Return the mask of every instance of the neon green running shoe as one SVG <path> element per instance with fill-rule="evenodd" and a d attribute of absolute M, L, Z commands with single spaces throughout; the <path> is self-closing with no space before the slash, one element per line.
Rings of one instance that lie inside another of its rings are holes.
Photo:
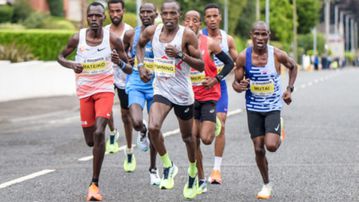
<path fill-rule="evenodd" d="M 125 172 L 131 172 L 135 171 L 136 167 L 136 161 L 135 157 L 133 153 L 126 153 L 126 159 L 124 160 L 123 167 Z"/>
<path fill-rule="evenodd" d="M 163 176 L 160 183 L 160 189 L 172 189 L 174 186 L 174 178 L 177 174 L 178 173 L 178 169 L 176 165 L 172 162 L 172 166 L 168 168 L 164 168 L 163 172 Z"/>
<path fill-rule="evenodd" d="M 222 129 L 222 125 L 221 120 L 217 117 L 216 116 L 216 121 L 215 134 L 216 138 L 219 134 L 220 135 Z"/>
<path fill-rule="evenodd" d="M 183 189 L 183 192 L 184 198 L 189 199 L 194 199 L 196 197 L 198 190 L 197 192 L 198 184 L 198 179 L 197 175 L 194 177 L 190 177 L 189 175 L 188 181 L 185 185 Z"/>
<path fill-rule="evenodd" d="M 197 195 L 204 193 L 205 193 L 209 190 L 207 188 L 207 184 L 206 180 L 199 180 L 198 185 L 197 191 Z"/>
<path fill-rule="evenodd" d="M 119 135 L 119 133 L 116 128 L 110 135 L 109 138 L 106 143 L 106 153 L 110 153 L 111 154 L 116 153 L 120 150 L 119 147 L 118 141 Z"/>

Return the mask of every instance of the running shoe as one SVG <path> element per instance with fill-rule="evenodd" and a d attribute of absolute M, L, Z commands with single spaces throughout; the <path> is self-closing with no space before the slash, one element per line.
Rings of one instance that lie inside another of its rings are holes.
<path fill-rule="evenodd" d="M 116 129 L 110 134 L 109 138 L 106 143 L 106 153 L 111 153 L 109 154 L 116 153 L 120 150 L 119 147 L 118 143 L 119 133 L 117 129 Z"/>
<path fill-rule="evenodd" d="M 286 136 L 285 133 L 284 124 L 284 120 L 281 116 L 280 120 L 281 128 L 281 134 L 280 139 L 281 137 L 281 142 L 283 142 Z"/>
<path fill-rule="evenodd" d="M 87 199 L 87 201 L 102 201 L 103 198 L 98 187 L 95 183 L 93 183 L 89 186 L 88 190 Z"/>
<path fill-rule="evenodd" d="M 135 157 L 133 153 L 129 153 L 125 152 L 126 156 L 126 159 L 124 160 L 123 167 L 125 172 L 131 172 L 135 171 L 136 167 L 136 161 Z"/>
<path fill-rule="evenodd" d="M 138 148 L 139 148 L 144 152 L 148 151 L 149 149 L 149 141 L 147 135 L 147 124 L 145 120 L 143 120 L 143 123 L 146 129 L 146 132 L 142 133 L 144 132 L 139 131 L 138 134 L 136 143 Z"/>
<path fill-rule="evenodd" d="M 212 184 L 222 184 L 222 179 L 221 174 L 219 170 L 213 170 L 209 178 L 208 179 L 209 183 Z"/>
<path fill-rule="evenodd" d="M 197 193 L 198 195 L 204 193 L 206 193 L 208 191 L 207 186 L 207 182 L 204 180 L 199 180 L 199 181 L 198 185 L 199 184 L 197 189 Z"/>
<path fill-rule="evenodd" d="M 257 194 L 256 198 L 259 199 L 270 199 L 272 196 L 272 186 L 269 182 L 268 184 L 263 185 L 261 191 Z"/>
<path fill-rule="evenodd" d="M 216 121 L 215 134 L 216 138 L 219 134 L 220 135 L 222 129 L 222 125 L 221 120 L 217 117 L 216 116 Z"/>
<path fill-rule="evenodd" d="M 160 189 L 172 189 L 174 186 L 174 178 L 177 174 L 178 173 L 178 169 L 176 165 L 172 162 L 172 166 L 168 168 L 164 168 L 163 173 L 163 175 L 160 184 Z"/>
<path fill-rule="evenodd" d="M 195 177 L 191 177 L 191 176 L 188 177 L 188 181 L 185 185 L 183 191 L 184 198 L 189 199 L 194 199 L 196 196 L 197 194 L 198 180 L 197 174 Z"/>
<path fill-rule="evenodd" d="M 161 182 L 161 177 L 160 179 L 158 169 L 150 169 L 149 173 L 150 175 L 150 184 L 152 185 L 159 186 Z"/>

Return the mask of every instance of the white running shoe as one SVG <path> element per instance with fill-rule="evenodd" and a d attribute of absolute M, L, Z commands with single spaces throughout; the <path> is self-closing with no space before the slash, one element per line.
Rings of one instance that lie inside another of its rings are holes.
<path fill-rule="evenodd" d="M 261 191 L 257 194 L 256 198 L 259 199 L 270 199 L 272 196 L 272 187 L 271 183 L 270 183 L 263 185 Z"/>
<path fill-rule="evenodd" d="M 160 179 L 158 169 L 152 169 L 149 171 L 150 177 L 150 184 L 152 185 L 159 186 L 161 182 L 161 177 Z"/>
<path fill-rule="evenodd" d="M 147 124 L 145 120 L 143 120 L 143 123 L 146 129 L 146 132 L 144 133 L 143 134 L 140 130 L 138 133 L 137 139 L 136 143 L 138 148 L 139 148 L 143 151 L 145 152 L 149 150 L 149 141 L 147 135 L 148 133 Z"/>

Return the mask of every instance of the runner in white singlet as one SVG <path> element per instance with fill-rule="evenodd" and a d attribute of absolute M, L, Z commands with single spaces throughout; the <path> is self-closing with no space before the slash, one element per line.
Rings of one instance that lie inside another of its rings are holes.
<path fill-rule="evenodd" d="M 164 167 L 163 176 L 160 185 L 160 189 L 172 189 L 174 185 L 174 178 L 178 171 L 176 165 L 171 161 L 164 144 L 161 127 L 170 110 L 173 108 L 177 117 L 183 140 L 185 142 L 190 166 L 188 170 L 188 181 L 183 190 L 184 197 L 191 199 L 196 197 L 197 193 L 197 172 L 195 156 L 195 144 L 191 131 L 193 123 L 193 108 L 194 98 L 190 76 L 190 66 L 200 71 L 204 71 L 204 65 L 198 45 L 198 40 L 194 32 L 179 25 L 180 11 L 180 5 L 175 1 L 167 1 L 162 4 L 161 13 L 163 24 L 151 26 L 145 29 L 141 34 L 137 49 L 138 68 L 143 82 L 151 80 L 150 71 L 144 67 L 144 49 L 148 41 L 152 41 L 152 45 L 154 56 L 154 70 L 155 74 L 154 85 L 154 102 L 151 107 L 149 117 L 149 131 L 151 140 L 159 154 Z"/>

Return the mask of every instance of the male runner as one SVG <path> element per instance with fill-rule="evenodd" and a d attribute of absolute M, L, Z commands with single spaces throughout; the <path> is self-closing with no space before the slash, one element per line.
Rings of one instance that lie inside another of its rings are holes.
<path fill-rule="evenodd" d="M 206 146 L 212 143 L 215 137 L 216 121 L 216 103 L 219 99 L 221 95 L 220 86 L 220 81 L 233 69 L 233 62 L 230 57 L 222 50 L 218 42 L 210 38 L 199 33 L 199 30 L 201 26 L 201 21 L 200 12 L 192 10 L 185 13 L 184 25 L 196 33 L 199 41 L 199 48 L 202 53 L 202 57 L 205 64 L 205 72 L 200 72 L 193 69 L 191 71 L 191 77 L 193 89 L 195 95 L 194 112 L 194 116 L 195 120 L 192 132 L 196 140 L 197 150 L 196 156 L 199 180 L 199 185 L 197 193 L 199 194 L 207 192 L 207 184 L 204 175 L 202 160 L 202 153 L 200 147 L 200 139 Z M 214 55 L 221 61 L 224 63 L 224 68 L 217 75 L 217 68 L 212 58 Z M 221 129 L 221 125 L 219 125 L 216 135 L 219 135 Z"/>
<path fill-rule="evenodd" d="M 240 92 L 246 91 L 246 103 L 248 123 L 249 130 L 254 146 L 256 162 L 261 174 L 264 184 L 261 190 L 257 195 L 257 199 L 269 199 L 272 195 L 272 186 L 269 182 L 268 169 L 268 163 L 265 155 L 266 149 L 271 152 L 275 152 L 280 146 L 281 127 L 280 114 L 282 106 L 282 99 L 288 105 L 292 102 L 291 95 L 294 89 L 294 84 L 297 74 L 297 66 L 294 60 L 288 56 L 285 52 L 278 49 L 267 44 L 270 36 L 270 32 L 267 25 L 263 21 L 258 21 L 253 26 L 250 34 L 253 45 L 240 53 L 236 61 L 235 80 L 232 85 L 235 91 Z M 281 88 L 280 70 L 281 64 L 289 69 L 289 79 L 288 86 L 283 94 Z"/>
<path fill-rule="evenodd" d="M 117 92 L 121 107 L 121 114 L 123 125 L 124 126 L 127 145 L 126 153 L 126 157 L 123 164 L 123 167 L 126 172 L 133 172 L 136 167 L 136 160 L 133 154 L 132 145 L 132 124 L 129 111 L 128 104 L 128 95 L 125 91 L 125 89 L 127 74 L 122 71 L 115 70 L 115 88 Z M 123 22 L 123 16 L 125 12 L 125 4 L 123 0 L 108 0 L 108 7 L 110 18 L 112 23 L 106 26 L 104 28 L 115 34 L 123 40 L 124 35 L 127 30 L 133 30 L 131 26 Z M 111 132 L 110 139 L 106 142 L 110 152 L 115 152 L 118 150 L 116 146 L 112 146 L 111 142 L 116 144 L 116 138 L 113 137 Z M 113 119 L 111 119 L 109 123 L 113 124 Z"/>
<path fill-rule="evenodd" d="M 71 38 L 65 48 L 58 57 L 58 62 L 66 68 L 73 69 L 76 74 L 77 94 L 80 100 L 80 110 L 82 126 L 85 139 L 88 146 L 93 147 L 93 175 L 91 184 L 88 190 L 87 200 L 102 200 L 102 196 L 99 192 L 98 184 L 100 172 L 105 152 L 105 129 L 112 109 L 114 97 L 113 84 L 114 80 L 113 73 L 113 63 L 118 64 L 115 68 L 120 68 L 125 71 L 130 72 L 132 67 L 126 64 L 127 58 L 123 46 L 122 41 L 113 34 L 101 27 L 105 18 L 105 9 L 101 3 L 95 2 L 89 5 L 87 9 L 87 20 L 89 28 L 82 29 Z M 65 58 L 77 49 L 75 61 L 70 61 Z"/>
<path fill-rule="evenodd" d="M 233 38 L 224 31 L 219 28 L 222 19 L 221 14 L 220 7 L 216 4 L 211 3 L 207 4 L 204 10 L 206 28 L 202 29 L 202 33 L 219 42 L 222 49 L 225 53 L 230 55 L 235 62 L 238 54 L 236 50 L 235 44 Z M 220 84 L 221 86 L 221 97 L 216 106 L 217 117 L 219 118 L 222 123 L 222 129 L 220 135 L 216 137 L 215 142 L 215 150 L 214 167 L 212 172 L 208 180 L 212 184 L 222 184 L 222 179 L 220 170 L 225 143 L 225 122 L 227 117 L 228 103 L 228 95 L 226 81 L 222 80 Z M 214 60 L 219 72 L 223 67 L 223 63 L 219 59 L 215 57 Z"/>
<path fill-rule="evenodd" d="M 144 49 L 147 42 L 152 41 L 152 45 L 154 56 L 155 76 L 153 85 L 154 87 L 154 102 L 151 107 L 149 117 L 149 132 L 151 140 L 159 154 L 164 167 L 162 179 L 160 185 L 160 189 L 172 189 L 174 185 L 174 178 L 178 171 L 177 166 L 171 161 L 164 144 L 164 139 L 161 132 L 162 125 L 170 110 L 174 108 L 183 140 L 186 145 L 188 157 L 190 164 L 188 169 L 189 179 L 183 190 L 184 197 L 191 199 L 197 195 L 197 172 L 195 156 L 195 143 L 191 131 L 193 123 L 193 109 L 194 97 L 190 77 L 190 66 L 200 71 L 204 71 L 204 64 L 201 58 L 201 54 L 198 48 L 198 41 L 194 32 L 179 25 L 180 11 L 180 7 L 179 2 L 173 1 L 166 1 L 162 4 L 161 13 L 163 24 L 147 27 L 141 34 L 137 49 L 138 66 L 142 81 L 147 82 L 152 78 L 149 70 L 144 67 Z"/>
<path fill-rule="evenodd" d="M 147 128 L 146 123 L 143 119 L 143 110 L 145 106 L 145 103 L 147 103 L 147 112 L 149 113 L 150 109 L 153 99 L 153 77 L 149 82 L 145 83 L 141 80 L 136 64 L 135 65 L 132 74 L 128 75 L 128 80 L 126 84 L 126 92 L 129 98 L 129 105 L 131 117 L 134 129 L 139 132 L 137 140 L 137 144 L 142 150 L 147 151 L 148 149 L 148 144 L 142 144 L 143 142 L 147 142 Z M 155 18 L 158 16 L 155 5 L 152 3 L 145 3 L 140 6 L 139 14 L 142 25 L 136 27 L 135 30 L 130 30 L 125 33 L 123 42 L 126 51 L 130 50 L 131 56 L 133 59 L 136 55 L 136 48 L 141 32 L 147 27 L 154 24 Z M 160 185 L 160 180 L 156 166 L 156 158 L 157 152 L 150 141 L 150 166 L 149 170 L 150 176 L 150 181 L 151 185 Z M 145 57 L 153 59 L 153 53 L 152 46 L 151 42 L 147 42 L 145 50 Z"/>

